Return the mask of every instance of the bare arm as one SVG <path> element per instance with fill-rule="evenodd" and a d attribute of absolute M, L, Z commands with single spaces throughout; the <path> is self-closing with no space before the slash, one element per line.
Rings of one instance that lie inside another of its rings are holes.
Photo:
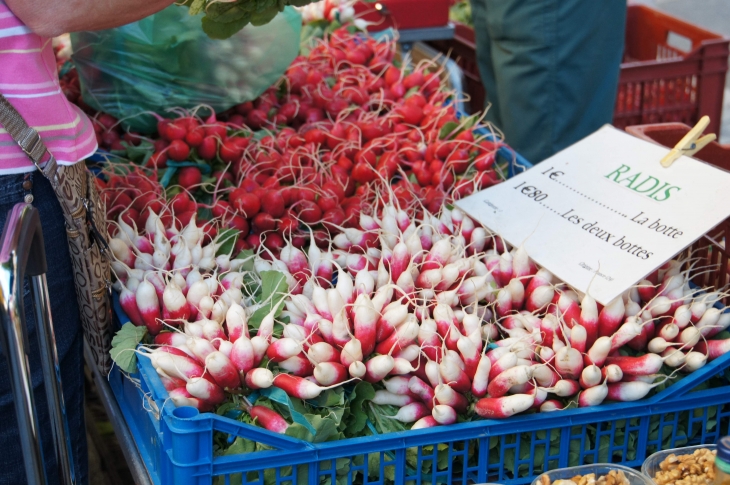
<path fill-rule="evenodd" d="M 139 20 L 159 11 L 172 4 L 176 0 L 4 0 L 12 12 L 27 26 L 37 34 L 46 37 L 53 37 L 63 33 L 90 30 L 100 30 L 115 27 Z"/>

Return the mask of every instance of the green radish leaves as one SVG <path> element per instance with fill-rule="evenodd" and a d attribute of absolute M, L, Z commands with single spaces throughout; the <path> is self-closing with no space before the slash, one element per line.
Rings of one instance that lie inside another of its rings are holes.
<path fill-rule="evenodd" d="M 375 391 L 372 385 L 364 380 L 355 385 L 350 395 L 350 404 L 344 417 L 346 425 L 343 431 L 347 437 L 355 437 L 360 436 L 367 423 L 367 416 L 364 411 L 364 402 L 373 399 L 375 395 Z"/>
<path fill-rule="evenodd" d="M 288 286 L 284 274 L 277 271 L 263 271 L 261 274 L 261 295 L 257 300 L 262 305 L 251 317 L 249 321 L 249 326 L 253 329 L 258 329 L 263 319 L 274 310 L 274 318 L 278 316 L 283 308 L 283 301 L 288 292 Z"/>
<path fill-rule="evenodd" d="M 224 255 L 228 255 L 232 254 L 233 249 L 235 245 L 240 234 L 239 230 L 231 228 L 227 228 L 220 231 L 216 238 L 218 244 L 220 244 L 216 252 L 216 256 Z"/>
<path fill-rule="evenodd" d="M 302 6 L 312 2 L 309 0 L 237 0 L 230 2 L 207 0 L 188 0 L 182 5 L 188 7 L 190 15 L 197 15 L 203 13 L 202 24 L 203 31 L 212 39 L 227 39 L 248 25 L 261 26 L 271 22 L 287 5 Z"/>
<path fill-rule="evenodd" d="M 147 333 L 146 327 L 138 327 L 130 323 L 125 323 L 122 327 L 112 339 L 112 348 L 110 352 L 112 359 L 121 370 L 128 373 L 133 373 L 137 371 L 136 347 L 142 340 Z"/>

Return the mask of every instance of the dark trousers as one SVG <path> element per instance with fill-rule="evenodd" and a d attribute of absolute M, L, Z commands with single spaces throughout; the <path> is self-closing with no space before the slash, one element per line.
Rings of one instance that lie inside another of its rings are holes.
<path fill-rule="evenodd" d="M 480 72 L 490 106 L 486 118 L 504 133 L 506 142 L 533 163 L 537 163 L 586 136 L 612 120 L 623 48 L 627 5 L 625 0 L 471 0 Z"/>
<path fill-rule="evenodd" d="M 71 436 L 72 450 L 78 483 L 87 484 L 87 453 L 84 417 L 83 339 L 64 221 L 60 206 L 50 184 L 41 174 L 36 172 L 31 175 L 12 175 L 0 176 L 0 227 L 4 224 L 8 211 L 28 193 L 32 193 L 34 199 L 33 204 L 39 211 L 43 232 L 48 266 L 47 279 L 58 354 L 61 362 L 63 389 Z M 22 453 L 20 444 L 6 357 L 0 352 L 0 485 L 18 485 L 26 483 Z M 39 419 L 47 477 L 51 484 L 59 483 L 59 472 L 56 464 L 51 426 L 43 384 L 43 376 L 40 361 L 33 308 L 29 292 L 29 287 L 26 282 L 25 293 L 25 312 L 31 352 L 30 362 L 37 414 Z M 23 188 L 23 182 L 30 177 L 32 185 L 29 192 Z"/>

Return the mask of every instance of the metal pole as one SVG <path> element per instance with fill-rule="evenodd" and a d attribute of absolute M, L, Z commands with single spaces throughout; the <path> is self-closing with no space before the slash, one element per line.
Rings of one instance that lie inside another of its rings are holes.
<path fill-rule="evenodd" d="M 62 482 L 67 485 L 75 485 L 76 480 L 71 451 L 72 450 L 62 386 L 61 374 L 52 319 L 49 311 L 50 307 L 46 275 L 42 274 L 31 277 L 31 294 L 33 299 L 44 378 L 44 382 L 55 445 L 56 463 L 60 465 Z"/>
<path fill-rule="evenodd" d="M 37 484 L 47 484 L 38 426 L 38 420 L 35 409 L 31 375 L 26 346 L 28 342 L 25 326 L 23 299 L 16 296 L 23 295 L 23 282 L 16 279 L 17 253 L 14 253 L 7 261 L 0 266 L 0 308 L 2 329 L 0 340 L 9 365 L 16 414 L 20 435 L 20 440 L 28 483 Z"/>

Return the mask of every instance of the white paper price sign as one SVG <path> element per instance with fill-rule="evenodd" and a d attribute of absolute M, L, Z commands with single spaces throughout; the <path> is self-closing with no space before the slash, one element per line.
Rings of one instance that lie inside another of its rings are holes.
<path fill-rule="evenodd" d="M 503 183 L 472 195 L 455 203 L 458 207 L 515 246 L 523 245 L 532 258 L 568 284 L 585 293 L 590 285 L 590 295 L 605 305 L 700 237 L 730 215 L 730 173 L 688 157 L 680 157 L 670 168 L 663 168 L 659 162 L 669 149 L 639 139 L 606 125 L 593 134 L 529 170 Z"/>

